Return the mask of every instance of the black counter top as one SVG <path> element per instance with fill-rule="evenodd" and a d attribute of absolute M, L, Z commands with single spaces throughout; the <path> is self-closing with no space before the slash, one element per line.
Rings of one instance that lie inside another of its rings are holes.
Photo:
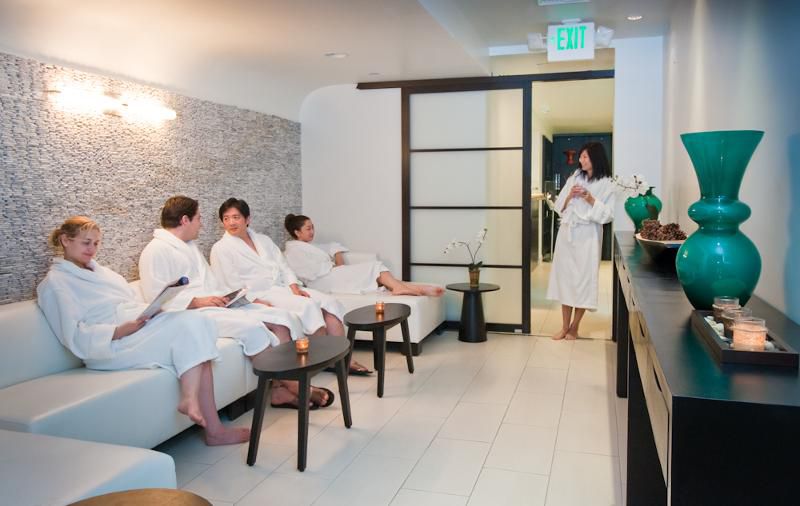
<path fill-rule="evenodd" d="M 693 398 L 775 405 L 800 406 L 800 376 L 797 370 L 772 366 L 755 366 L 718 363 L 702 340 L 692 329 L 690 319 L 693 308 L 684 294 L 676 275 L 674 265 L 655 262 L 641 247 L 630 232 L 616 232 L 615 237 L 617 251 L 625 265 L 630 279 L 632 296 L 643 315 L 654 351 L 673 398 Z M 800 350 L 800 326 L 763 300 L 755 296 L 747 303 L 754 315 L 765 319 L 771 334 L 778 335 L 796 350 Z"/>

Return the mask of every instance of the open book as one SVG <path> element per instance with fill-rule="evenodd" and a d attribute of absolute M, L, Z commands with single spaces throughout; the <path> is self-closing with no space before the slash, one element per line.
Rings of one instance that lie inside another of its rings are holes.
<path fill-rule="evenodd" d="M 241 288 L 223 296 L 229 300 L 225 307 L 230 308 L 234 308 L 242 306 L 250 303 L 250 301 L 245 297 L 246 293 L 246 288 Z"/>
<path fill-rule="evenodd" d="M 171 300 L 177 293 L 185 288 L 189 283 L 189 279 L 184 276 L 174 282 L 169 284 L 162 290 L 139 316 L 139 318 L 150 318 L 157 314 L 167 302 Z"/>

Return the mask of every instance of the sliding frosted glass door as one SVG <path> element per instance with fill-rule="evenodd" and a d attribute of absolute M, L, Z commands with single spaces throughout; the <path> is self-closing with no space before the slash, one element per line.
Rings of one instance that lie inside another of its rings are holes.
<path fill-rule="evenodd" d="M 485 227 L 489 230 L 478 258 L 484 262 L 480 281 L 501 285 L 501 291 L 484 295 L 484 310 L 490 330 L 529 330 L 529 240 L 530 148 L 530 126 L 525 104 L 530 104 L 530 86 L 505 89 L 454 91 L 445 88 L 420 92 L 404 90 L 404 200 L 404 275 L 407 279 L 445 284 L 468 281 L 467 268 L 470 258 L 466 249 L 456 249 L 445 255 L 444 248 L 451 239 L 473 240 L 480 229 Z M 460 317 L 461 294 L 448 292 L 446 296 L 447 321 L 458 321 Z"/>

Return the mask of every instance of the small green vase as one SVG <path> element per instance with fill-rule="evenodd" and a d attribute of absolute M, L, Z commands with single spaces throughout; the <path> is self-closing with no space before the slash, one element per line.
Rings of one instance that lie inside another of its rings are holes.
<path fill-rule="evenodd" d="M 662 203 L 659 198 L 652 193 L 654 187 L 650 187 L 644 195 L 639 195 L 635 197 L 631 197 L 627 199 L 624 205 L 625 211 L 634 223 L 636 232 L 640 232 L 643 220 L 652 219 L 657 219 L 662 207 Z"/>
<path fill-rule="evenodd" d="M 698 230 L 688 237 L 677 253 L 676 262 L 677 275 L 690 302 L 696 309 L 711 309 L 715 296 L 730 296 L 739 298 L 740 304 L 744 305 L 751 297 L 760 276 L 761 262 L 759 253 L 754 243 L 739 230 L 739 225 L 751 215 L 750 207 L 737 199 L 745 170 L 764 133 L 760 131 L 714 131 L 686 134 L 682 134 L 681 139 L 692 161 L 700 185 L 701 199 L 690 206 L 688 210 L 689 217 L 700 225 Z"/>

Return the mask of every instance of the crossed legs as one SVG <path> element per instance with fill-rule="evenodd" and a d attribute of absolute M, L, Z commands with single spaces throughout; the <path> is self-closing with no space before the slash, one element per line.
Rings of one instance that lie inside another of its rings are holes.
<path fill-rule="evenodd" d="M 581 320 L 585 313 L 586 309 L 574 307 L 562 304 L 562 328 L 551 338 L 554 340 L 562 340 L 560 339 L 575 340 L 578 336 L 578 330 Z"/>
<path fill-rule="evenodd" d="M 299 386 L 298 381 L 274 380 L 271 391 L 271 403 L 274 405 L 287 404 L 296 404 L 299 400 L 298 396 L 299 390 Z M 291 341 L 291 336 L 288 328 L 282 325 L 268 324 L 265 323 L 268 329 L 274 333 L 281 343 L 286 343 Z M 328 394 L 323 390 L 312 386 L 311 391 L 311 401 L 320 405 L 326 404 L 328 400 Z"/>

